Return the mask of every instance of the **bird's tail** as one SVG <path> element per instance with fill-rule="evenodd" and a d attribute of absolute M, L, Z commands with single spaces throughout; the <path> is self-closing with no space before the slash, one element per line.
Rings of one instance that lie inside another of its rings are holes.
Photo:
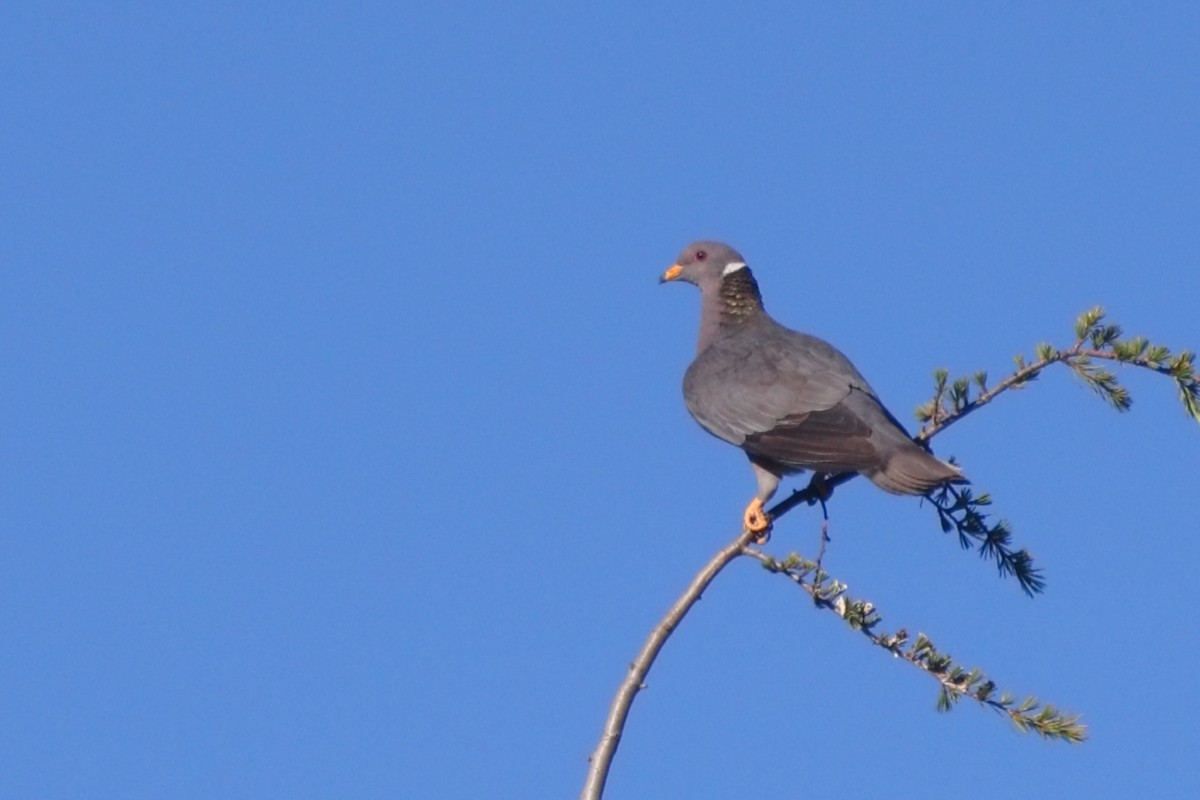
<path fill-rule="evenodd" d="M 917 446 L 895 452 L 882 468 L 864 473 L 874 484 L 891 493 L 907 495 L 925 495 L 935 488 L 947 483 L 967 483 L 960 468 L 941 460 Z"/>

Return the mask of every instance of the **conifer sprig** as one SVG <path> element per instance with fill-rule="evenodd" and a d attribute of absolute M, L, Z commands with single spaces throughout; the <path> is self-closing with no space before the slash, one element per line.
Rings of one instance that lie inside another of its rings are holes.
<path fill-rule="evenodd" d="M 1014 356 L 1015 372 L 990 388 L 984 371 L 951 380 L 947 370 L 940 368 L 934 371 L 934 391 L 932 399 L 916 409 L 916 416 L 923 423 L 918 439 L 925 441 L 1008 390 L 1022 388 L 1037 378 L 1046 367 L 1056 363 L 1064 364 L 1099 396 L 1119 411 L 1129 411 L 1133 398 L 1114 373 L 1094 362 L 1101 360 L 1140 367 L 1171 377 L 1176 384 L 1185 412 L 1200 423 L 1200 384 L 1195 371 L 1195 353 L 1185 350 L 1174 356 L 1166 346 L 1153 344 L 1143 336 L 1122 340 L 1123 330 L 1118 324 L 1105 323 L 1106 313 L 1099 305 L 1082 313 L 1074 324 L 1075 341 L 1070 347 L 1059 349 L 1047 343 L 1040 343 L 1033 348 L 1036 358 L 1028 362 L 1023 353 Z"/>
<path fill-rule="evenodd" d="M 913 639 L 904 628 L 891 632 L 881 630 L 882 616 L 872 602 L 851 597 L 845 584 L 833 579 L 813 562 L 793 553 L 781 561 L 748 546 L 743 552 L 758 559 L 768 571 L 788 577 L 811 597 L 817 607 L 835 613 L 852 629 L 860 632 L 874 644 L 932 677 L 939 683 L 938 711 L 948 712 L 962 698 L 967 697 L 1006 716 L 1021 732 L 1034 732 L 1046 738 L 1075 743 L 1086 740 L 1088 731 L 1078 715 L 1064 712 L 1031 696 L 1019 702 L 1011 693 L 998 691 L 997 685 L 977 667 L 969 670 L 954 662 L 950 655 L 939 651 L 928 637 L 919 632 Z"/>

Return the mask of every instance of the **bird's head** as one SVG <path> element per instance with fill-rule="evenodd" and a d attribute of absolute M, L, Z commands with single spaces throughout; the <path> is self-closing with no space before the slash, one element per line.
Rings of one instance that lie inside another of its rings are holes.
<path fill-rule="evenodd" d="M 687 246 L 680 254 L 675 263 L 662 274 L 659 282 L 684 281 L 698 286 L 702 289 L 719 286 L 724 277 L 736 271 L 745 269 L 747 265 L 743 257 L 731 247 L 720 242 L 698 241 Z"/>

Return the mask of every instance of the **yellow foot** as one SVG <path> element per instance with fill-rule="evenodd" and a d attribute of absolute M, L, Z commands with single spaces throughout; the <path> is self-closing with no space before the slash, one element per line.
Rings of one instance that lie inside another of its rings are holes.
<path fill-rule="evenodd" d="M 759 534 L 755 540 L 757 544 L 765 544 L 769 541 L 771 524 L 768 516 L 763 509 L 763 503 L 760 499 L 754 498 L 745 509 L 743 518 L 745 529 L 753 533 Z"/>

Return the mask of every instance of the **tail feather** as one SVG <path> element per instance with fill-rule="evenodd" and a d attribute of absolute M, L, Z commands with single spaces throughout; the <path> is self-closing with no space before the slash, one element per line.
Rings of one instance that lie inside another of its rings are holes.
<path fill-rule="evenodd" d="M 959 468 L 941 460 L 918 447 L 914 447 L 894 453 L 881 468 L 865 473 L 870 480 L 884 490 L 895 494 L 912 495 L 925 495 L 935 488 L 947 483 L 963 483 L 968 482 Z"/>

